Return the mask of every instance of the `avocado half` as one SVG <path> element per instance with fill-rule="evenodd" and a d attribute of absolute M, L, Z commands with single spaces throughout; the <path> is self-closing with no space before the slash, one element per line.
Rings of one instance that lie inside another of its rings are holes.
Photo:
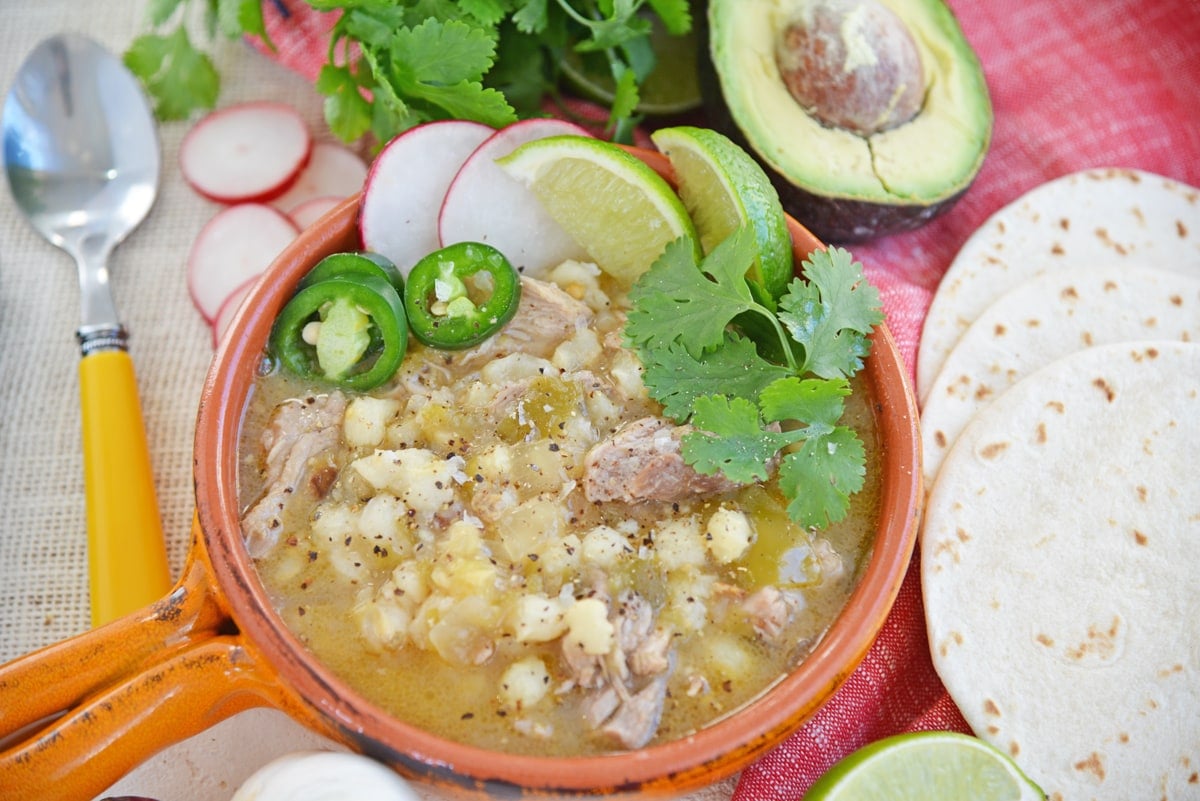
<path fill-rule="evenodd" d="M 952 12 L 941 0 L 710 0 L 703 33 L 711 59 L 709 75 L 702 75 L 708 121 L 754 154 L 771 176 L 786 209 L 825 242 L 853 243 L 916 228 L 950 208 L 971 184 L 982 165 L 991 140 L 994 114 L 981 65 Z M 870 114 L 841 113 L 838 100 L 854 91 L 879 107 Z M 880 65 L 873 81 L 864 81 L 861 66 Z M 806 50 L 797 55 L 792 43 L 799 29 Z M 902 60 L 908 53 L 909 67 L 889 68 L 889 58 Z"/>

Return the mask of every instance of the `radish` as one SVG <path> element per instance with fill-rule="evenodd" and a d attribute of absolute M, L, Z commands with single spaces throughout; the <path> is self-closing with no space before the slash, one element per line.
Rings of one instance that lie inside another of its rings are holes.
<path fill-rule="evenodd" d="M 586 253 L 550 216 L 536 197 L 526 186 L 508 175 L 493 162 L 529 141 L 561 134 L 590 135 L 584 128 L 559 119 L 537 118 L 515 123 L 497 132 L 475 150 L 459 170 L 446 194 L 439 214 L 438 231 L 441 246 L 467 241 L 483 242 L 500 250 L 518 270 L 536 277 L 548 269 L 570 258 L 586 259 Z"/>
<path fill-rule="evenodd" d="M 298 230 L 291 220 L 276 209 L 263 204 L 246 203 L 227 207 L 219 212 L 202 228 L 193 244 L 187 260 L 187 278 L 189 290 L 193 302 L 206 321 L 213 322 L 223 302 L 237 288 L 266 269 L 275 258 L 298 235 Z"/>
<path fill-rule="evenodd" d="M 427 123 L 405 131 L 390 141 L 376 157 L 366 178 L 359 221 L 360 233 L 365 248 L 389 258 L 405 277 L 416 261 L 438 248 L 437 217 L 442 200 L 463 162 L 495 132 L 492 128 L 473 121 L 451 120 Z"/>
<path fill-rule="evenodd" d="M 258 276 L 255 276 L 234 289 L 221 304 L 212 323 L 213 345 L 215 350 L 220 344 L 242 302 L 258 280 Z"/>
<path fill-rule="evenodd" d="M 313 145 L 311 133 L 297 111 L 286 104 L 273 102 L 249 102 L 226 107 L 206 116 L 184 136 L 180 146 L 180 166 L 184 179 L 201 195 L 220 203 L 265 202 L 287 190 L 308 162 Z"/>
<path fill-rule="evenodd" d="M 368 172 L 367 165 L 359 155 L 352 150 L 340 144 L 328 142 L 319 142 L 313 146 L 311 155 L 307 164 L 285 192 L 272 200 L 271 204 L 288 215 L 304 203 L 314 198 L 334 196 L 344 198 L 361 190 Z"/>
<path fill-rule="evenodd" d="M 322 196 L 309 199 L 302 203 L 287 214 L 298 229 L 304 230 L 311 226 L 327 212 L 345 200 L 344 196 Z"/>

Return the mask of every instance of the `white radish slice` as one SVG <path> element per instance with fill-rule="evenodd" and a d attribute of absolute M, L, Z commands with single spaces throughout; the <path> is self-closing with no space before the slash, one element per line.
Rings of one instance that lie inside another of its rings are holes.
<path fill-rule="evenodd" d="M 312 225 L 330 210 L 345 200 L 345 196 L 324 196 L 310 199 L 302 203 L 287 214 L 297 228 L 303 231 Z"/>
<path fill-rule="evenodd" d="M 221 305 L 232 292 L 248 280 L 259 275 L 298 234 L 298 229 L 287 216 L 267 205 L 247 203 L 231 206 L 220 211 L 201 229 L 190 251 L 187 263 L 187 283 L 193 302 L 206 321 L 213 323 Z"/>
<path fill-rule="evenodd" d="M 201 195 L 220 203 L 263 202 L 277 196 L 289 188 L 308 162 L 313 145 L 311 133 L 296 109 L 283 103 L 269 102 L 250 102 L 230 106 L 209 114 L 188 131 L 180 145 L 180 166 L 184 179 Z"/>
<path fill-rule="evenodd" d="M 315 198 L 332 196 L 347 197 L 361 190 L 368 172 L 367 165 L 359 155 L 343 145 L 327 142 L 319 142 L 314 145 L 307 164 L 285 192 L 271 201 L 272 205 L 289 215 L 302 204 Z"/>
<path fill-rule="evenodd" d="M 554 221 L 531 190 L 496 166 L 495 161 L 527 142 L 555 135 L 570 134 L 591 136 L 585 129 L 572 123 L 552 118 L 539 118 L 518 122 L 499 131 L 482 144 L 464 163 L 448 190 L 440 212 L 438 230 L 441 246 L 467 241 L 482 242 L 498 248 L 518 270 L 535 277 L 568 259 L 587 259 L 586 253 L 565 230 Z"/>
<path fill-rule="evenodd" d="M 213 345 L 215 350 L 220 344 L 242 302 L 258 280 L 257 276 L 246 281 L 238 287 L 222 302 L 212 323 Z"/>
<path fill-rule="evenodd" d="M 405 276 L 418 260 L 438 248 L 438 213 L 447 190 L 463 163 L 485 141 L 495 133 L 494 129 L 474 121 L 450 120 L 427 123 L 405 131 L 390 141 L 374 160 L 365 182 L 359 219 L 360 235 L 366 249 L 390 259 Z"/>

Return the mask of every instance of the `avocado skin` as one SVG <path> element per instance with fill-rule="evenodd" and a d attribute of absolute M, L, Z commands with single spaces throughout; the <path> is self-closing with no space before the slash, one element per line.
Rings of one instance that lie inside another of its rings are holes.
<path fill-rule="evenodd" d="M 822 241 L 828 244 L 855 244 L 917 229 L 951 209 L 970 187 L 975 177 L 957 192 L 931 204 L 892 204 L 816 194 L 794 184 L 759 157 L 756 151 L 735 121 L 724 98 L 710 52 L 708 16 L 708 2 L 703 2 L 703 12 L 695 14 L 694 20 L 701 57 L 697 59 L 698 78 L 702 96 L 702 106 L 708 126 L 727 136 L 758 161 L 772 181 L 786 211 Z"/>

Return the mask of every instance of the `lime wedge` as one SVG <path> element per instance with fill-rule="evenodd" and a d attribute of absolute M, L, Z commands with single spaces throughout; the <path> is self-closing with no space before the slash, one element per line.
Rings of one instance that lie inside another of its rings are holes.
<path fill-rule="evenodd" d="M 753 229 L 758 241 L 760 257 L 748 273 L 748 278 L 758 282 L 774 299 L 782 295 L 793 276 L 792 249 L 785 214 L 776 191 L 761 166 L 734 142 L 716 131 L 688 126 L 662 128 L 651 134 L 652 141 L 668 158 L 674 170 L 681 197 L 692 218 L 700 236 L 703 250 L 707 253 L 738 228 L 747 225 Z"/>
<path fill-rule="evenodd" d="M 1026 776 L 1006 754 L 978 738 L 951 732 L 923 732 L 890 737 L 859 749 L 835 765 L 811 787 L 803 801 L 989 801 L 1030 801 L 1046 799 L 1042 790 Z"/>
<path fill-rule="evenodd" d="M 694 31 L 683 35 L 671 35 L 657 16 L 653 16 L 650 38 L 650 46 L 656 57 L 655 66 L 640 86 L 640 99 L 636 111 L 655 116 L 679 114 L 700 107 L 702 99 L 697 66 L 699 54 L 698 40 Z M 580 53 L 568 47 L 561 64 L 562 73 L 568 84 L 586 98 L 607 105 L 614 99 L 615 82 L 604 54 L 597 52 Z"/>
<path fill-rule="evenodd" d="M 698 234 L 684 205 L 665 180 L 643 162 L 610 142 L 583 136 L 563 135 L 534 140 L 495 162 L 509 174 L 529 187 L 551 216 L 584 249 L 599 267 L 627 287 L 632 284 L 662 253 L 667 244 L 683 235 L 692 238 L 699 256 Z"/>

